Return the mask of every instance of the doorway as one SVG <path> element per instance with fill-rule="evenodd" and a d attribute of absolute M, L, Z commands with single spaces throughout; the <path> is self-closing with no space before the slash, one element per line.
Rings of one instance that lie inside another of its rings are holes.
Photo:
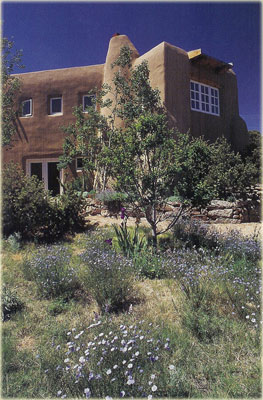
<path fill-rule="evenodd" d="M 60 183 L 62 177 L 62 173 L 57 167 L 58 163 L 58 159 L 45 159 L 41 160 L 27 160 L 27 173 L 30 177 L 34 175 L 38 177 L 38 179 L 43 181 L 45 189 L 49 190 L 53 196 L 55 196 L 62 193 L 62 189 Z"/>

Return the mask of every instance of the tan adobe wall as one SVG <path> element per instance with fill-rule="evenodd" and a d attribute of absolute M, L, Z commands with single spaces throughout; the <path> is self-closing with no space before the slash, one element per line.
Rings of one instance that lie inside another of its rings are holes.
<path fill-rule="evenodd" d="M 94 66 L 82 67 L 27 73 L 18 75 L 22 81 L 22 93 L 18 100 L 19 104 L 25 99 L 33 98 L 33 115 L 30 117 L 23 117 L 17 118 L 17 136 L 15 139 L 13 148 L 3 150 L 3 158 L 4 162 L 13 161 L 20 164 L 22 159 L 23 169 L 27 158 L 35 158 L 56 157 L 62 153 L 62 148 L 64 136 L 60 126 L 65 126 L 73 122 L 74 118 L 72 114 L 73 107 L 82 103 L 82 95 L 86 94 L 96 86 L 101 87 L 103 78 L 104 65 L 96 65 Z M 62 115 L 49 115 L 49 111 L 50 97 L 55 97 L 62 96 L 63 111 Z"/>
<path fill-rule="evenodd" d="M 205 139 L 209 140 L 212 142 L 221 136 L 225 136 L 230 142 L 236 150 L 241 149 L 248 144 L 247 128 L 245 123 L 239 115 L 237 81 L 235 73 L 231 70 L 220 74 L 211 69 L 191 64 L 190 67 L 190 78 L 195 81 L 200 82 L 219 89 L 220 111 L 220 116 L 207 114 L 191 110 L 191 134 L 196 137 L 204 135 Z"/>

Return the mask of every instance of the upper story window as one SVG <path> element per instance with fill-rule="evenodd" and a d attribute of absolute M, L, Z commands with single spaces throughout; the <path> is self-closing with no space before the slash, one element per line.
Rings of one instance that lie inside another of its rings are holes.
<path fill-rule="evenodd" d="M 21 116 L 24 117 L 32 116 L 32 99 L 27 99 L 22 102 L 22 105 Z"/>
<path fill-rule="evenodd" d="M 96 108 L 95 99 L 96 101 L 96 96 L 94 95 L 85 95 L 84 94 L 82 103 L 83 105 L 83 112 L 88 112 L 88 107 L 94 107 L 94 109 Z"/>
<path fill-rule="evenodd" d="M 62 97 L 52 97 L 54 98 L 50 98 L 50 114 L 53 115 L 58 114 L 62 114 Z"/>
<path fill-rule="evenodd" d="M 191 81 L 190 84 L 191 110 L 197 111 L 210 114 L 220 116 L 219 103 L 219 89 L 193 81 Z"/>

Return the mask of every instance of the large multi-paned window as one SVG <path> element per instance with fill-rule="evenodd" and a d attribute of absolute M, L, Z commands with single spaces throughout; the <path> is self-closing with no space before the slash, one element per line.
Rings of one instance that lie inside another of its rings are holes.
<path fill-rule="evenodd" d="M 220 116 L 219 101 L 219 89 L 194 81 L 190 81 L 190 92 L 191 110 L 197 111 L 210 114 Z"/>

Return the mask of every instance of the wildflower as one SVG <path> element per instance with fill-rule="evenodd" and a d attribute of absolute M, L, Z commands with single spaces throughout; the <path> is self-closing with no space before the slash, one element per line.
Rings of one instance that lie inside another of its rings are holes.
<path fill-rule="evenodd" d="M 131 369 L 133 366 L 133 364 L 131 363 L 129 364 L 128 364 L 127 368 Z"/>
<path fill-rule="evenodd" d="M 85 359 L 82 355 L 79 359 L 80 364 L 81 363 L 85 363 Z"/>
<path fill-rule="evenodd" d="M 114 369 L 118 368 L 118 365 L 114 365 L 113 368 Z"/>
<path fill-rule="evenodd" d="M 170 366 L 169 364 L 169 368 L 170 370 L 174 370 L 175 368 L 175 366 L 171 364 Z"/>
<path fill-rule="evenodd" d="M 156 376 L 155 374 L 152 374 L 151 377 L 152 380 L 154 380 Z"/>
<path fill-rule="evenodd" d="M 112 243 L 112 238 L 110 238 L 104 241 L 109 244 L 111 247 Z"/>
<path fill-rule="evenodd" d="M 157 390 L 157 386 L 155 385 L 153 385 L 151 389 L 152 389 L 153 393 L 154 392 Z"/>
<path fill-rule="evenodd" d="M 121 391 L 120 394 L 121 397 L 124 397 L 125 395 L 125 391 Z"/>
<path fill-rule="evenodd" d="M 112 372 L 111 368 L 110 370 L 109 368 L 106 372 L 107 375 L 110 375 Z"/>
<path fill-rule="evenodd" d="M 86 398 L 89 398 L 91 395 L 90 389 L 89 388 L 85 388 L 84 391 Z"/>
<path fill-rule="evenodd" d="M 65 363 L 69 363 L 70 361 L 69 357 L 68 359 L 67 357 L 64 361 Z"/>
<path fill-rule="evenodd" d="M 131 385 L 135 383 L 135 380 L 131 377 L 129 377 L 127 383 L 129 385 Z"/>
<path fill-rule="evenodd" d="M 126 210 L 123 206 L 121 209 L 121 219 L 124 219 L 126 214 Z"/>
<path fill-rule="evenodd" d="M 148 400 L 152 400 L 152 395 L 149 395 L 148 398 Z"/>
<path fill-rule="evenodd" d="M 57 396 L 59 396 L 63 393 L 62 392 L 60 389 L 57 393 Z"/>
<path fill-rule="evenodd" d="M 106 395 L 105 400 L 112 400 L 112 397 L 108 396 L 107 397 Z"/>

